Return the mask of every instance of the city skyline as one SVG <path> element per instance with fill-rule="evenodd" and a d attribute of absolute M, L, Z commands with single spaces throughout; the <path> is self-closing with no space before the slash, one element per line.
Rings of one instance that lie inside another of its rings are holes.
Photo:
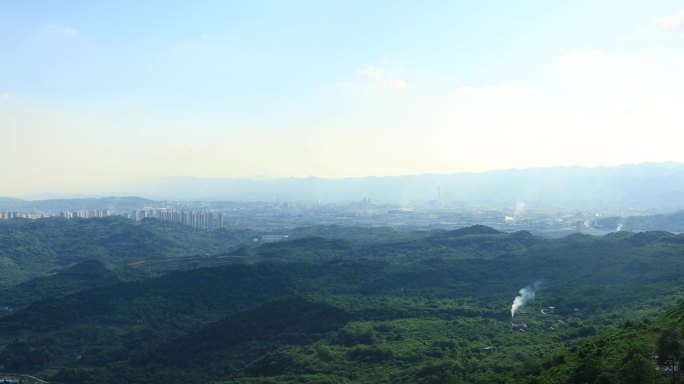
<path fill-rule="evenodd" d="M 567 4 L 489 1 L 467 4 L 440 2 L 363 2 L 204 1 L 186 5 L 161 2 L 103 4 L 25 1 L 0 3 L 0 47 L 8 59 L 0 61 L 0 163 L 0 196 L 22 196 L 45 193 L 97 193 L 138 180 L 182 176 L 214 178 L 354 177 L 488 171 L 498 169 L 575 165 L 598 166 L 645 162 L 684 161 L 678 125 L 684 105 L 684 6 L 675 1 L 596 2 L 580 1 Z"/>

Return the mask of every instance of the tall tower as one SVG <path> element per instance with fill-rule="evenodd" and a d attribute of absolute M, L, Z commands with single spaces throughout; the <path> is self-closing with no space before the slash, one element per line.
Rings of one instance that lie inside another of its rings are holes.
<path fill-rule="evenodd" d="M 439 177 L 437 180 L 437 202 L 439 203 L 441 200 L 441 185 Z"/>

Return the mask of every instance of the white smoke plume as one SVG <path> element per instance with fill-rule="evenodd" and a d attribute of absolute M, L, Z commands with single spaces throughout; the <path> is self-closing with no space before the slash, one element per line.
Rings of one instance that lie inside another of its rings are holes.
<path fill-rule="evenodd" d="M 516 311 L 519 307 L 526 305 L 530 301 L 534 299 L 536 295 L 536 291 L 540 283 L 534 283 L 533 285 L 520 289 L 519 295 L 515 297 L 513 303 L 511 307 L 511 317 L 514 317 Z"/>
<path fill-rule="evenodd" d="M 514 214 L 514 218 L 518 218 L 524 214 L 525 210 L 525 203 L 519 200 L 516 203 Z"/>

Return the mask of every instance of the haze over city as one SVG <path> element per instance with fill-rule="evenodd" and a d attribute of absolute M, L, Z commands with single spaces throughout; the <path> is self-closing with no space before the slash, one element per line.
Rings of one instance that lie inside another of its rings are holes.
<path fill-rule="evenodd" d="M 226 0 L 62 1 L 0 0 L 0 384 L 445 384 L 684 384 L 684 133 L 684 2 L 677 0 L 590 1 Z"/>
<path fill-rule="evenodd" d="M 207 178 L 359 177 L 574 165 L 592 166 L 684 160 L 680 145 L 681 115 L 684 103 L 684 8 L 678 1 L 578 1 L 571 4 L 532 2 L 419 2 L 281 1 L 118 2 L 114 3 L 21 1 L 0 4 L 0 143 L 0 195 L 23 196 L 45 193 L 105 193 L 109 189 L 152 178 L 183 176 Z"/>

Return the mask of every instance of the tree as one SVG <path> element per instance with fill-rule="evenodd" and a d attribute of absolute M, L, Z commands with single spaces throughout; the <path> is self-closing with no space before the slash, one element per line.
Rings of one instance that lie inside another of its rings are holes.
<path fill-rule="evenodd" d="M 620 375 L 623 383 L 628 384 L 654 384 L 666 382 L 665 378 L 658 372 L 656 370 L 652 360 L 641 354 L 635 354 L 628 360 L 623 367 Z"/>
<path fill-rule="evenodd" d="M 682 346 L 677 331 L 674 329 L 668 329 L 663 332 L 658 339 L 656 344 L 657 364 L 663 370 L 667 370 L 671 372 L 672 383 L 675 383 L 677 365 L 679 360 L 682 355 Z"/>

